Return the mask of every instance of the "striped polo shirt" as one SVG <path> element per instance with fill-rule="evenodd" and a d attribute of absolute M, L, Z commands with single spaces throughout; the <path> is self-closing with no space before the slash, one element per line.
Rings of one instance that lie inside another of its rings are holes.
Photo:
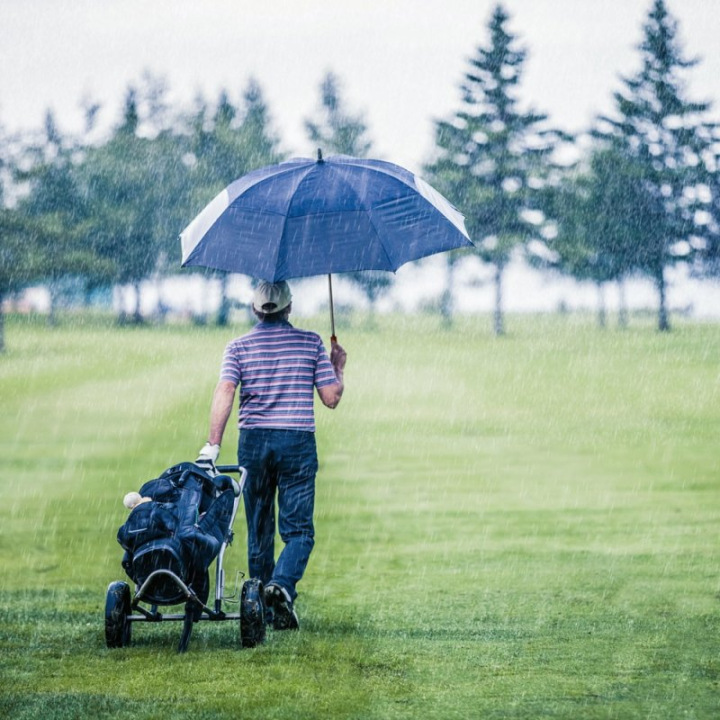
<path fill-rule="evenodd" d="M 247 334 L 228 343 L 225 350 L 220 377 L 220 381 L 229 381 L 240 386 L 239 428 L 256 428 L 293 429 L 315 432 L 315 424 L 313 408 L 314 390 L 337 382 L 334 370 L 319 335 L 313 332 L 296 329 L 288 322 L 265 323 L 261 321 Z"/>

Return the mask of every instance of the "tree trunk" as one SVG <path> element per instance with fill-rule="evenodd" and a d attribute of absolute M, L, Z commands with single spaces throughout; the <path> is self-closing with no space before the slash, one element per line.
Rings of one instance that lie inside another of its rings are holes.
<path fill-rule="evenodd" d="M 116 284 L 113 291 L 114 299 L 116 299 L 118 308 L 116 321 L 119 326 L 127 324 L 128 320 L 127 314 L 125 310 L 125 285 Z"/>
<path fill-rule="evenodd" d="M 86 280 L 83 285 L 83 296 L 82 305 L 84 310 L 89 310 L 91 306 L 92 295 L 92 291 L 90 282 Z"/>
<path fill-rule="evenodd" d="M 440 303 L 440 311 L 443 327 L 449 329 L 452 325 L 453 321 L 454 307 L 453 287 L 454 279 L 455 263 L 449 259 L 447 261 L 446 286 L 441 296 Z"/>
<path fill-rule="evenodd" d="M 497 263 L 495 266 L 495 298 L 494 321 L 494 332 L 495 336 L 501 336 L 505 334 L 503 312 L 503 281 L 504 263 Z"/>
<path fill-rule="evenodd" d="M 658 321 L 658 330 L 661 332 L 666 332 L 670 330 L 669 317 L 668 318 L 666 291 L 666 284 L 664 274 L 664 267 L 661 267 L 656 277 L 656 282 L 659 298 Z"/>
<path fill-rule="evenodd" d="M 376 299 L 369 299 L 369 302 L 367 324 L 368 329 L 373 330 L 377 330 L 376 311 Z"/>
<path fill-rule="evenodd" d="M 4 330 L 5 320 L 3 306 L 4 294 L 0 291 L 0 354 L 5 352 L 5 341 Z"/>
<path fill-rule="evenodd" d="M 48 285 L 49 299 L 49 309 L 47 319 L 47 326 L 54 327 L 58 325 L 57 314 L 56 312 L 58 291 L 55 282 L 51 281 Z"/>
<path fill-rule="evenodd" d="M 135 308 L 133 314 L 133 324 L 142 324 L 143 320 L 141 309 L 141 285 L 139 281 L 133 284 L 135 292 Z"/>
<path fill-rule="evenodd" d="M 229 299 L 227 294 L 228 282 L 228 274 L 223 272 L 220 278 L 220 302 L 216 322 L 217 326 L 222 327 L 226 327 L 229 321 L 230 307 Z"/>
<path fill-rule="evenodd" d="M 624 278 L 619 278 L 617 282 L 618 286 L 618 326 L 623 329 L 628 328 L 628 313 L 626 291 Z"/>
<path fill-rule="evenodd" d="M 597 320 L 599 329 L 605 329 L 607 324 L 607 317 L 604 286 L 602 281 L 597 281 L 598 301 L 598 313 Z"/>

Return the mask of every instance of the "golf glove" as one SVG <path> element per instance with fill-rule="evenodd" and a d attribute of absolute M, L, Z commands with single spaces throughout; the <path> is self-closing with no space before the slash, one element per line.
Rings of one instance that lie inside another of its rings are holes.
<path fill-rule="evenodd" d="M 214 444 L 206 443 L 201 450 L 195 463 L 197 465 L 206 471 L 209 475 L 214 476 L 219 475 L 215 465 L 219 455 L 220 449 L 220 445 Z"/>

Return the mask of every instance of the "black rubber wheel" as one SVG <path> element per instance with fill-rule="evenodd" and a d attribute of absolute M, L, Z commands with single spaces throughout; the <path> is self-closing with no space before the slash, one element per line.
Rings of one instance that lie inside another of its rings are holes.
<path fill-rule="evenodd" d="M 129 584 L 121 581 L 115 581 L 108 586 L 105 609 L 105 630 L 106 644 L 108 648 L 118 648 L 128 646 L 131 640 L 131 625 L 129 618 L 131 611 L 131 600 Z"/>
<path fill-rule="evenodd" d="M 243 583 L 241 594 L 240 613 L 240 635 L 242 647 L 247 648 L 255 647 L 264 642 L 266 634 L 264 598 L 263 593 L 263 583 L 256 579 L 250 579 Z"/>

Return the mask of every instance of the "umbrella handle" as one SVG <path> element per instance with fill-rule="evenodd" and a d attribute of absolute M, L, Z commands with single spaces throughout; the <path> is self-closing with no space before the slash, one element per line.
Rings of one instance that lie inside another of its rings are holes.
<path fill-rule="evenodd" d="M 335 334 L 335 330 L 334 311 L 333 302 L 332 283 L 331 274 L 328 275 L 329 300 L 331 323 L 331 343 L 337 343 L 337 338 Z"/>

